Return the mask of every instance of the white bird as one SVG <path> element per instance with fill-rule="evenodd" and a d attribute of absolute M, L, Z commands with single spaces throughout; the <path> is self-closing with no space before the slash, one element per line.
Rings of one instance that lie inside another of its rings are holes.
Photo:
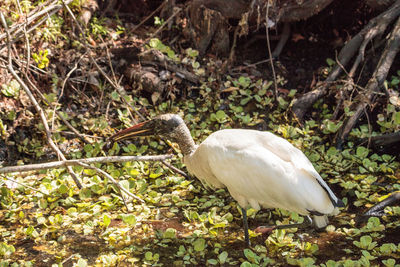
<path fill-rule="evenodd" d="M 307 216 L 313 215 L 313 223 L 316 228 L 324 228 L 328 222 L 327 215 L 335 215 L 339 213 L 339 207 L 343 207 L 343 202 L 338 199 L 314 168 L 312 164 L 304 154 L 286 140 L 269 132 L 246 129 L 228 129 L 216 131 L 206 138 L 200 145 L 196 145 L 187 126 L 180 116 L 173 114 L 163 114 L 152 119 L 123 130 L 112 136 L 110 140 L 117 141 L 131 137 L 156 135 L 163 136 L 178 144 L 184 156 L 183 160 L 189 172 L 194 175 L 204 184 L 213 188 L 227 188 L 232 197 L 236 200 L 242 209 L 246 244 L 250 244 L 249 240 L 246 209 L 250 207 L 257 210 L 261 208 L 280 208 Z M 273 227 L 275 228 L 287 228 L 300 225 L 295 224 Z"/>

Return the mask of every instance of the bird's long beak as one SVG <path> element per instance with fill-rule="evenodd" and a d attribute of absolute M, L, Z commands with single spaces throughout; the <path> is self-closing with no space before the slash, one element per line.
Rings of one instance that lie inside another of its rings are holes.
<path fill-rule="evenodd" d="M 148 136 L 153 135 L 154 131 L 154 129 L 151 124 L 149 120 L 144 122 L 140 123 L 133 126 L 125 129 L 118 132 L 109 138 L 113 141 L 118 141 L 126 139 L 132 137 L 144 136 Z"/>

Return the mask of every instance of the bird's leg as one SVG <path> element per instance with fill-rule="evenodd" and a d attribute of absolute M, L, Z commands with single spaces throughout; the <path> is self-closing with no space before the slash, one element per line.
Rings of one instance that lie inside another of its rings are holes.
<path fill-rule="evenodd" d="M 312 225 L 312 220 L 308 215 L 303 222 L 304 223 L 287 224 L 283 225 L 267 226 L 261 226 L 257 227 L 256 232 L 265 233 L 269 233 L 273 230 L 280 229 L 299 228 L 306 228 Z"/>
<path fill-rule="evenodd" d="M 247 212 L 247 210 L 243 208 L 241 208 L 242 212 L 243 220 L 243 225 L 245 238 L 245 242 L 248 247 L 250 247 L 250 243 L 248 227 Z"/>

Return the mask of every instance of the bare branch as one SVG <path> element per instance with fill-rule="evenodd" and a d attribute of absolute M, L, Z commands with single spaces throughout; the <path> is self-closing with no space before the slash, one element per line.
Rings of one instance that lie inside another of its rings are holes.
<path fill-rule="evenodd" d="M 30 189 L 34 191 L 42 194 L 46 196 L 50 195 L 46 193 L 45 193 L 42 191 L 34 188 L 30 186 L 20 182 L 14 179 L 4 176 L 1 176 L 5 179 L 18 184 L 22 186 Z"/>
<path fill-rule="evenodd" d="M 386 78 L 390 68 L 396 56 L 400 49 L 400 17 L 399 17 L 392 32 L 390 39 L 388 41 L 384 51 L 376 68 L 371 78 L 366 86 L 365 91 L 362 96 L 363 98 L 357 106 L 354 111 L 354 115 L 348 119 L 346 123 L 341 130 L 339 135 L 337 141 L 338 146 L 342 146 L 341 145 L 347 137 L 351 130 L 356 124 L 362 115 L 364 110 L 373 99 L 382 86 Z M 399 2 L 399 9 L 400 11 L 400 0 Z"/>
<path fill-rule="evenodd" d="M 183 171 L 166 162 L 165 160 L 160 161 L 166 166 L 172 170 L 174 172 L 178 173 L 188 179 L 190 179 L 190 176 Z"/>
<path fill-rule="evenodd" d="M 172 158 L 172 155 L 158 155 L 156 156 L 118 156 L 98 157 L 82 159 L 71 160 L 57 161 L 37 164 L 33 164 L 17 166 L 11 166 L 0 168 L 0 174 L 3 173 L 22 172 L 38 170 L 57 168 L 62 168 L 79 165 L 82 163 L 84 164 L 101 163 L 119 162 L 138 161 L 163 161 L 167 159 Z"/>

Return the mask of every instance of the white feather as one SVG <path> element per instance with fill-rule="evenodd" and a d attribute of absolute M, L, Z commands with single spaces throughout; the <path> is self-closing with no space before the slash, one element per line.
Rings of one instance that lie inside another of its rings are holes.
<path fill-rule="evenodd" d="M 261 207 L 274 208 L 280 208 L 306 215 L 315 212 L 322 214 L 332 214 L 338 212 L 333 202 L 338 202 L 336 197 L 316 171 L 311 163 L 303 153 L 287 141 L 271 133 L 252 130 L 234 129 L 215 131 L 191 154 L 185 156 L 184 161 L 189 171 L 197 177 L 204 183 L 217 188 L 226 187 L 234 199 L 238 202 L 241 207 L 246 208 L 250 206 L 257 209 Z M 314 216 L 314 220 L 317 227 L 324 227 L 327 223 L 327 216 Z"/>

